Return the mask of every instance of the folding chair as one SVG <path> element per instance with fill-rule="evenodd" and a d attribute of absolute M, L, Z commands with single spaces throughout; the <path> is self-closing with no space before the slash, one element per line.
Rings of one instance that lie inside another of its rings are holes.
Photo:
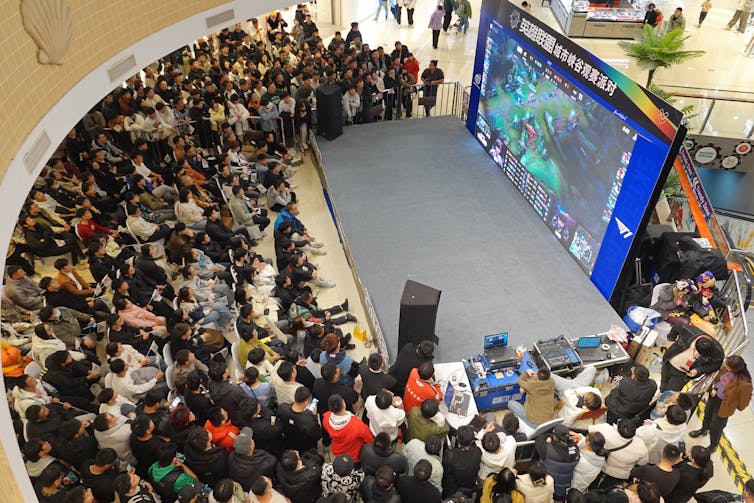
<path fill-rule="evenodd" d="M 39 378 L 43 372 L 43 370 L 39 363 L 33 361 L 28 363 L 24 369 L 24 373 L 35 378 Z"/>
<path fill-rule="evenodd" d="M 585 420 L 591 420 L 592 424 L 596 424 L 596 420 L 600 418 L 605 415 L 607 411 L 607 407 L 602 406 L 598 409 L 592 410 L 587 410 L 582 413 L 577 417 L 576 421 Z"/>
<path fill-rule="evenodd" d="M 171 351 L 171 347 L 170 342 L 167 342 L 163 348 L 162 355 L 166 365 L 170 366 L 174 364 L 174 360 Z"/>
<path fill-rule="evenodd" d="M 174 391 L 176 388 L 173 374 L 174 372 L 174 363 L 167 366 L 164 374 L 167 386 L 170 391 Z"/>
<path fill-rule="evenodd" d="M 149 241 L 141 239 L 132 229 L 127 219 L 125 225 L 125 226 L 129 234 L 136 241 L 137 245 L 150 244 L 156 249 L 156 253 L 153 258 L 165 257 L 165 239 L 163 238 L 153 241 Z"/>

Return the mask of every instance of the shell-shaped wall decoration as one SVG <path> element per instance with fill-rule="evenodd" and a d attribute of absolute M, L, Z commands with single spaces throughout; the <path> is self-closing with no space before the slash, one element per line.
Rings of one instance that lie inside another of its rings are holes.
<path fill-rule="evenodd" d="M 39 63 L 61 65 L 64 60 L 64 55 L 71 43 L 73 31 L 73 11 L 66 0 L 21 0 L 20 7 L 24 28 L 32 38 L 38 47 L 37 56 Z"/>

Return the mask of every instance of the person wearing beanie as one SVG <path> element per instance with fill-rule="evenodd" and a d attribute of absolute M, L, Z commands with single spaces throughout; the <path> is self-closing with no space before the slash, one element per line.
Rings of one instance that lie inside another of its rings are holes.
<path fill-rule="evenodd" d="M 322 422 L 324 430 L 328 433 L 332 440 L 331 449 L 334 455 L 348 454 L 354 461 L 359 461 L 359 456 L 362 445 L 373 442 L 373 437 L 368 427 L 356 416 L 351 412 L 347 410 L 345 402 L 341 396 L 336 394 L 330 397 L 328 404 L 328 411 L 324 414 Z"/>
<path fill-rule="evenodd" d="M 246 492 L 250 491 L 253 483 L 257 477 L 262 476 L 273 477 L 275 472 L 277 461 L 275 457 L 269 453 L 261 449 L 256 449 L 253 437 L 253 432 L 251 428 L 245 427 L 235 439 L 233 445 L 233 449 L 228 458 L 228 474 L 234 481 L 239 483 Z"/>
<path fill-rule="evenodd" d="M 360 468 L 356 468 L 354 461 L 348 454 L 342 454 L 335 457 L 332 463 L 325 463 L 322 469 L 321 483 L 322 485 L 322 496 L 329 497 L 340 492 L 344 493 L 350 498 L 349 501 L 356 501 L 359 489 L 365 477 L 364 473 Z"/>

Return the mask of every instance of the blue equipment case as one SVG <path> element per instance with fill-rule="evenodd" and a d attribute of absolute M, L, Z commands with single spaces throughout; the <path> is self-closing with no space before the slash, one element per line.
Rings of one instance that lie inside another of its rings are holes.
<path fill-rule="evenodd" d="M 504 408 L 510 400 L 523 401 L 524 397 L 518 384 L 519 376 L 527 370 L 538 371 L 529 352 L 525 351 L 524 356 L 518 366 L 505 369 L 491 370 L 486 355 L 482 354 L 469 361 L 464 361 L 464 365 L 478 410 L 484 412 L 496 410 Z"/>

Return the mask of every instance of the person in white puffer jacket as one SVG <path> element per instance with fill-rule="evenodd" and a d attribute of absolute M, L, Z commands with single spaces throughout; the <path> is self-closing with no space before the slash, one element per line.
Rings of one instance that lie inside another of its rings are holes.
<path fill-rule="evenodd" d="M 504 468 L 512 468 L 514 464 L 515 460 L 516 441 L 514 437 L 501 432 L 494 432 L 496 424 L 489 422 L 486 426 L 477 433 L 477 444 L 482 452 L 478 476 L 480 480 L 484 481 L 489 474 L 498 472 Z"/>
<path fill-rule="evenodd" d="M 553 503 L 554 485 L 554 480 L 552 476 L 548 475 L 544 464 L 538 461 L 534 461 L 530 466 L 527 474 L 518 476 L 516 483 L 516 489 L 523 494 L 526 503 Z"/>
<path fill-rule="evenodd" d="M 644 441 L 648 451 L 649 461 L 650 464 L 656 464 L 660 461 L 661 453 L 665 445 L 670 444 L 676 444 L 685 439 L 687 430 L 686 415 L 685 411 L 678 405 L 672 405 L 668 407 L 665 417 L 654 420 L 648 420 L 641 426 L 637 429 L 636 436 Z"/>
<path fill-rule="evenodd" d="M 571 487 L 583 492 L 587 491 L 590 484 L 595 480 L 602 470 L 607 460 L 608 452 L 604 449 L 605 441 L 604 434 L 597 432 L 593 432 L 583 436 L 576 433 L 572 433 L 573 439 L 577 442 L 580 452 L 579 462 L 574 470 Z"/>

